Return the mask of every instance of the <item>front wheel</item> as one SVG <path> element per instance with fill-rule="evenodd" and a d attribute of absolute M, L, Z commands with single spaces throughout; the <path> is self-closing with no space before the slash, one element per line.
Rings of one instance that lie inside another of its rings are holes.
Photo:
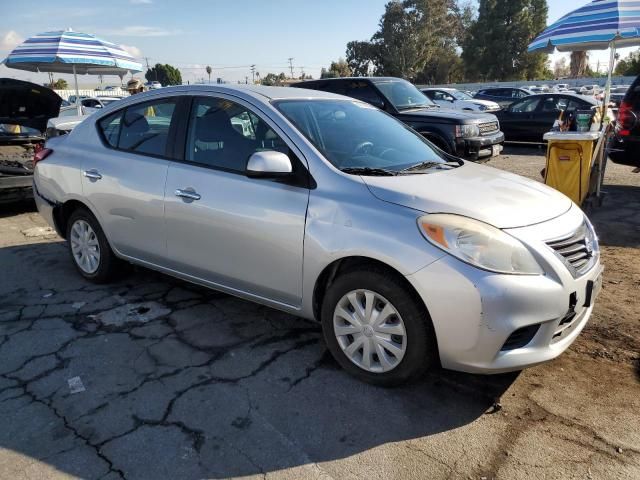
<path fill-rule="evenodd" d="M 435 363 L 437 348 L 432 326 L 425 308 L 407 284 L 385 270 L 368 269 L 343 274 L 333 282 L 326 293 L 322 308 L 322 321 L 324 337 L 330 351 L 338 363 L 351 374 L 364 381 L 381 386 L 394 386 L 416 379 Z"/>

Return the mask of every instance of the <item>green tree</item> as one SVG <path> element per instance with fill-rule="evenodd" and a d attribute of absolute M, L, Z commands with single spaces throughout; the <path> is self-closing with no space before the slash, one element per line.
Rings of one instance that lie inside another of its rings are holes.
<path fill-rule="evenodd" d="M 347 77 L 351 76 L 351 70 L 348 64 L 344 59 L 340 58 L 337 62 L 332 62 L 328 70 L 323 68 L 321 72 L 321 78 L 332 78 Z"/>
<path fill-rule="evenodd" d="M 162 65 L 158 63 L 154 67 L 147 70 L 145 77 L 148 81 L 159 81 L 163 86 L 176 85 L 182 85 L 182 78 L 179 69 L 167 64 Z"/>
<path fill-rule="evenodd" d="M 377 63 L 378 48 L 376 44 L 368 41 L 352 41 L 347 43 L 346 60 L 348 66 L 354 76 L 365 76 L 369 75 L 371 67 Z"/>
<path fill-rule="evenodd" d="M 640 75 L 640 50 L 638 50 L 629 54 L 625 59 L 620 60 L 615 69 L 615 74 L 622 76 L 636 76 Z"/>
<path fill-rule="evenodd" d="M 379 23 L 379 29 L 368 42 L 354 41 L 347 44 L 347 63 L 355 75 L 367 75 L 372 65 L 375 74 L 397 76 L 420 82 L 430 83 L 434 82 L 451 81 L 462 78 L 463 67 L 458 54 L 459 46 L 466 33 L 465 27 L 471 22 L 473 15 L 471 5 L 457 0 L 395 0 L 386 4 L 384 13 Z"/>
<path fill-rule="evenodd" d="M 548 71 L 545 53 L 527 53 L 528 44 L 545 29 L 549 7 L 546 0 L 479 0 L 478 18 L 470 25 L 468 34 L 464 40 L 462 57 L 467 71 L 467 78 L 475 80 L 531 80 L 543 77 Z"/>
<path fill-rule="evenodd" d="M 51 84 L 51 88 L 53 89 L 64 90 L 68 89 L 68 84 L 66 80 L 62 79 L 57 79 Z"/>
<path fill-rule="evenodd" d="M 276 74 L 272 73 L 268 73 L 267 75 L 262 78 L 261 84 L 265 86 L 278 86 L 283 85 L 286 80 L 286 76 L 284 73 Z"/>
<path fill-rule="evenodd" d="M 211 78 L 212 68 L 209 66 L 206 67 L 206 72 L 208 75 L 209 83 L 211 83 Z"/>

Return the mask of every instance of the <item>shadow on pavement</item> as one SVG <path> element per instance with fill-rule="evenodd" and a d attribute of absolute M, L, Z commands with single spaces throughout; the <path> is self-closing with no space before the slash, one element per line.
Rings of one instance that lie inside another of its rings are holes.
<path fill-rule="evenodd" d="M 623 247 L 640 247 L 640 187 L 625 185 L 604 185 L 603 190 L 605 196 L 601 207 L 596 207 L 587 212 L 593 223 L 603 245 Z"/>
<path fill-rule="evenodd" d="M 425 437 L 467 425 L 486 413 L 517 378 L 517 374 L 484 377 L 436 370 L 414 385 L 386 390 L 358 382 L 339 369 L 326 350 L 317 324 L 144 270 L 137 271 L 114 285 L 98 286 L 87 284 L 75 273 L 61 242 L 0 249 L 0 262 L 13 280 L 0 280 L 0 400 L 0 447 L 45 463 L 62 472 L 89 479 L 111 474 L 115 478 L 222 478 L 263 473 L 340 459 L 386 444 Z"/>

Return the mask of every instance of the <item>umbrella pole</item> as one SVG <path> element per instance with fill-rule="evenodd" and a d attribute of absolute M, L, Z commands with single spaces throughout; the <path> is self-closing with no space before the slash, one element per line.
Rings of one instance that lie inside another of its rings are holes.
<path fill-rule="evenodd" d="M 76 67 L 74 63 L 73 68 L 74 81 L 75 85 L 76 99 L 77 112 L 78 116 L 81 116 L 82 114 L 81 104 L 80 100 L 78 83 L 77 76 Z"/>
<path fill-rule="evenodd" d="M 609 130 L 606 125 L 605 122 L 607 116 L 608 106 L 610 100 L 610 96 L 612 80 L 612 76 L 614 67 L 616 50 L 615 42 L 611 42 L 610 47 L 610 57 L 607 81 L 605 88 L 605 94 L 603 100 L 603 105 L 601 117 L 601 135 L 605 136 L 609 134 Z M 603 166 L 604 158 L 607 153 L 607 149 L 608 139 L 603 137 L 601 149 L 598 154 L 598 159 L 596 191 L 596 198 L 601 198 L 601 188 L 604 178 Z M 610 118 L 608 122 L 612 122 Z"/>

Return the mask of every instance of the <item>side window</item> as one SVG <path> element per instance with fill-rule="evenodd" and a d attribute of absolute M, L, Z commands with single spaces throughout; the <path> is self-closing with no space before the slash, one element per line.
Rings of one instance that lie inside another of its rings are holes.
<path fill-rule="evenodd" d="M 242 106 L 228 100 L 210 97 L 195 98 L 191 111 L 185 157 L 187 161 L 211 167 L 215 167 L 236 172 L 244 172 L 249 158 L 254 152 L 269 150 L 275 150 L 289 155 L 289 149 L 285 142 L 262 120 L 253 112 Z"/>
<path fill-rule="evenodd" d="M 562 99 L 554 97 L 548 97 L 544 99 L 542 106 L 542 111 L 547 113 L 552 112 L 558 112 L 566 107 L 566 103 L 562 104 Z"/>
<path fill-rule="evenodd" d="M 165 156 L 170 127 L 176 107 L 176 99 L 164 99 L 131 106 L 126 109 L 122 118 L 118 145 L 119 149 L 138 153 Z"/>
<path fill-rule="evenodd" d="M 346 95 L 351 97 L 368 103 L 377 106 L 381 104 L 382 100 L 380 96 L 372 86 L 366 82 L 359 82 L 355 81 L 357 82 L 352 82 L 347 86 Z"/>
<path fill-rule="evenodd" d="M 511 110 L 512 112 L 521 113 L 529 113 L 535 111 L 540 101 L 540 97 L 536 97 L 518 102 L 512 105 Z"/>
<path fill-rule="evenodd" d="M 427 91 L 422 91 L 428 98 L 432 100 L 436 100 L 437 98 L 436 99 L 437 92 L 432 90 L 425 90 Z"/>
<path fill-rule="evenodd" d="M 108 116 L 104 118 L 99 121 L 99 127 L 103 135 L 105 140 L 111 147 L 116 148 L 118 143 L 118 139 L 120 131 L 120 127 L 122 114 L 122 111 L 120 111 Z"/>

